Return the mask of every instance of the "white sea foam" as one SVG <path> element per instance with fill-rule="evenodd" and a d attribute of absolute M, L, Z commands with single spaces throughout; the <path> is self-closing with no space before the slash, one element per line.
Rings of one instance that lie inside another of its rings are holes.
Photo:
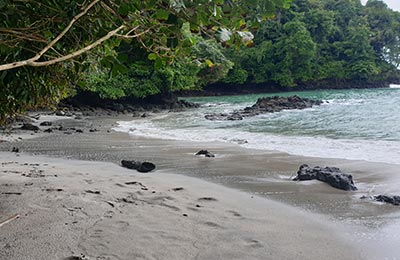
<path fill-rule="evenodd" d="M 128 122 L 124 121 L 118 122 L 119 125 L 114 130 L 128 133 L 131 135 L 144 137 L 174 140 L 182 140 L 200 142 L 215 142 L 213 141 L 235 143 L 239 145 L 248 148 L 264 150 L 273 150 L 280 151 L 295 155 L 310 156 L 314 157 L 347 159 L 400 164 L 400 142 L 396 141 L 372 140 L 348 139 L 333 139 L 324 137 L 292 136 L 277 135 L 268 133 L 254 133 L 232 128 L 226 128 L 208 129 L 204 127 L 192 128 L 174 128 L 166 126 L 161 126 L 156 120 L 142 119 Z M 247 143 L 241 142 L 238 144 L 238 140 L 247 140 Z"/>

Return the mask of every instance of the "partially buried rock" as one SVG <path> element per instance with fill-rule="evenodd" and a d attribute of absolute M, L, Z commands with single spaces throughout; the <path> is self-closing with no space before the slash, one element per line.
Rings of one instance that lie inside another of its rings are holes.
<path fill-rule="evenodd" d="M 216 156 L 207 150 L 201 150 L 194 155 L 204 155 L 206 157 L 214 157 Z"/>
<path fill-rule="evenodd" d="M 156 168 L 155 164 L 154 164 L 150 162 L 143 162 L 131 160 L 122 160 L 121 163 L 122 166 L 129 169 L 134 169 L 140 172 L 149 172 L 155 169 Z"/>
<path fill-rule="evenodd" d="M 36 131 L 40 130 L 39 127 L 29 123 L 24 123 L 22 127 L 21 126 L 21 130 Z"/>
<path fill-rule="evenodd" d="M 391 204 L 396 206 L 400 206 L 400 196 L 381 195 L 376 195 L 374 196 L 364 196 L 360 198 L 362 199 L 369 198 L 376 201 Z"/>
<path fill-rule="evenodd" d="M 297 172 L 297 176 L 292 180 L 296 181 L 317 180 L 322 181 L 327 183 L 333 187 L 344 190 L 349 191 L 353 191 L 357 190 L 357 189 L 353 182 L 352 175 L 341 172 L 340 168 L 332 167 L 328 167 L 322 168 L 318 166 L 313 168 L 310 167 L 306 164 L 302 164 Z"/>

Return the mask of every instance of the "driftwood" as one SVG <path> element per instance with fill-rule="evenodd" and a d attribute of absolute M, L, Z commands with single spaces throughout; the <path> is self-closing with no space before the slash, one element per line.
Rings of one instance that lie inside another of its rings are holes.
<path fill-rule="evenodd" d="M 1 227 L 6 224 L 14 220 L 19 218 L 21 216 L 18 214 L 15 215 L 1 222 L 0 223 L 0 227 Z"/>

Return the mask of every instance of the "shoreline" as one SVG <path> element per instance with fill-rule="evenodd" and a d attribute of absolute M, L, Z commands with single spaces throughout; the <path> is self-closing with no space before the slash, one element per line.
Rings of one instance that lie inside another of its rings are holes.
<path fill-rule="evenodd" d="M 304 212 L 303 217 L 322 216 L 325 228 L 332 229 L 339 225 L 349 228 L 345 233 L 349 240 L 345 239 L 359 254 L 361 246 L 374 249 L 381 253 L 389 249 L 392 244 L 399 241 L 399 237 L 392 237 L 398 228 L 394 225 L 393 230 L 389 230 L 387 236 L 380 237 L 379 232 L 390 225 L 390 220 L 394 223 L 399 223 L 400 216 L 396 207 L 358 199 L 367 192 L 376 184 L 380 184 L 374 188 L 378 191 L 387 191 L 390 183 L 398 183 L 398 178 L 394 175 L 400 168 L 395 165 L 358 161 L 302 157 L 271 151 L 262 151 L 243 148 L 233 144 L 217 143 L 195 143 L 130 137 L 126 134 L 108 131 L 117 120 L 132 118 L 127 116 L 117 118 L 97 118 L 84 122 L 92 127 L 98 128 L 99 132 L 79 134 L 75 133 L 68 135 L 61 133 L 55 133 L 33 139 L 25 140 L 14 143 L 0 144 L 0 150 L 4 151 L 16 144 L 24 152 L 47 156 L 74 159 L 112 162 L 117 163 L 122 159 L 137 159 L 155 162 L 159 170 L 154 174 L 169 172 L 193 177 L 207 181 L 229 187 L 217 186 L 223 189 L 233 189 L 248 192 L 244 194 L 265 198 L 269 201 L 295 212 Z M 325 184 L 316 182 L 304 183 L 297 183 L 286 180 L 297 170 L 299 165 L 306 162 L 312 165 L 331 166 L 337 166 L 353 174 L 360 191 L 355 193 L 345 193 L 329 187 Z M 205 148 L 216 153 L 217 159 L 200 158 L 193 156 L 196 151 Z M 64 124 L 72 126 L 77 122 L 67 119 Z M 370 259 L 383 259 L 381 254 L 376 257 Z M 282 256 L 274 259 L 286 259 Z M 314 246 L 310 239 L 309 246 Z M 152 178 L 153 172 L 148 177 Z M 292 221 L 297 222 L 296 217 Z M 79 124 L 84 125 L 80 120 Z"/>

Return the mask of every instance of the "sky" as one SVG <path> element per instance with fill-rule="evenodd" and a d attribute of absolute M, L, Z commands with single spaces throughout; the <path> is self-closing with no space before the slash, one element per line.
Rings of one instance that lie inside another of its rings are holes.
<path fill-rule="evenodd" d="M 385 2 L 391 9 L 395 10 L 400 11 L 400 0 L 383 0 L 383 2 Z M 366 3 L 368 1 L 366 0 L 361 0 L 362 3 Z"/>

